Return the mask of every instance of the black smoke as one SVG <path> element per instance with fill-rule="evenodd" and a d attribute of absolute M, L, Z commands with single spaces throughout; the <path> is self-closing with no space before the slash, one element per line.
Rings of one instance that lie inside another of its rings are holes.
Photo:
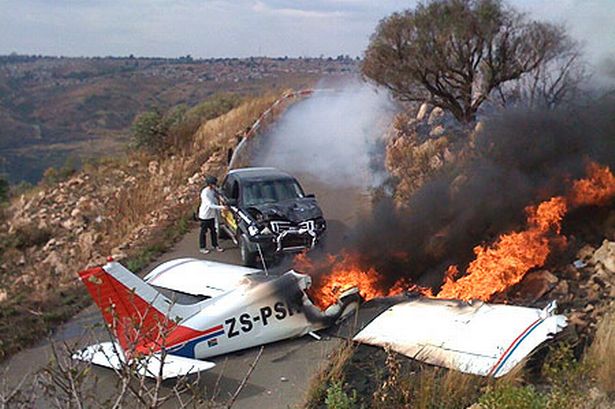
<path fill-rule="evenodd" d="M 392 283 L 400 277 L 407 277 L 420 284 L 434 286 L 441 282 L 443 272 L 449 264 L 458 264 L 463 268 L 473 257 L 473 246 L 493 241 L 500 234 L 522 226 L 525 219 L 524 208 L 556 195 L 564 194 L 571 181 L 584 176 L 588 160 L 613 167 L 615 163 L 615 99 L 608 97 L 582 107 L 557 111 L 511 111 L 485 119 L 485 128 L 476 137 L 475 148 L 463 163 L 448 169 L 415 192 L 402 211 L 395 207 L 390 198 L 385 197 L 374 206 L 372 215 L 353 232 L 353 249 L 359 254 L 364 265 L 373 266 Z"/>

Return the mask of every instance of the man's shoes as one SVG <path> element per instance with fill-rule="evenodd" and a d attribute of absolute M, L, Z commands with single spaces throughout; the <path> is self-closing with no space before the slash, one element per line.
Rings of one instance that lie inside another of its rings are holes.
<path fill-rule="evenodd" d="M 218 252 L 222 252 L 225 250 L 219 246 L 218 246 L 214 249 Z"/>
<path fill-rule="evenodd" d="M 210 252 L 210 250 L 209 249 L 201 248 L 203 249 L 199 249 L 199 252 L 203 254 L 209 254 Z"/>

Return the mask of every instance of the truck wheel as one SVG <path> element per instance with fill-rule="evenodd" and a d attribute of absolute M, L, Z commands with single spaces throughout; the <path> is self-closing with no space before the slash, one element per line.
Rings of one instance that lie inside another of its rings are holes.
<path fill-rule="evenodd" d="M 256 258 L 257 254 L 249 250 L 248 240 L 242 235 L 239 240 L 239 244 L 242 264 L 247 267 L 256 267 Z"/>

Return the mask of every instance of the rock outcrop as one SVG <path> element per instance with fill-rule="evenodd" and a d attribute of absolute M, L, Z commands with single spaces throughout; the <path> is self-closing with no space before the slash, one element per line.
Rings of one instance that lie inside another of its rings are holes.
<path fill-rule="evenodd" d="M 462 150 L 467 146 L 463 141 L 474 131 L 460 125 L 452 116 L 438 107 L 432 107 L 424 102 L 419 108 L 415 117 L 403 112 L 397 116 L 386 148 L 386 167 L 391 176 L 398 182 L 395 191 L 395 199 L 398 204 L 403 206 L 412 194 L 446 165 L 455 163 L 463 155 Z"/>

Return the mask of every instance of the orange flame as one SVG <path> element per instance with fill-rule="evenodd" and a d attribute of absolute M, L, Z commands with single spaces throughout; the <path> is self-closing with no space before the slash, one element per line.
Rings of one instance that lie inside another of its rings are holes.
<path fill-rule="evenodd" d="M 549 237 L 551 233 L 559 234 L 561 226 L 561 221 L 567 210 L 566 200 L 562 197 L 555 197 L 535 207 L 529 207 L 525 210 L 528 214 L 528 229 L 520 232 L 514 232 L 502 235 L 492 246 L 478 246 L 474 248 L 476 259 L 469 264 L 466 275 L 455 281 L 447 279 L 438 294 L 437 298 L 452 298 L 465 300 L 478 299 L 485 301 L 489 300 L 494 294 L 502 292 L 511 286 L 518 283 L 529 270 L 543 265 L 549 255 L 551 241 Z"/>
<path fill-rule="evenodd" d="M 593 162 L 588 165 L 587 171 L 588 177 L 574 182 L 569 197 L 570 203 L 575 207 L 590 205 L 595 205 L 602 206 L 606 205 L 615 194 L 615 177 L 608 167 L 603 167 Z"/>
<path fill-rule="evenodd" d="M 365 299 L 370 299 L 387 294 L 379 288 L 379 283 L 383 278 L 373 267 L 365 268 L 359 267 L 358 258 L 347 252 L 343 252 L 339 257 L 328 255 L 325 260 L 315 264 L 303 253 L 299 255 L 295 258 L 295 269 L 309 273 L 315 277 L 315 282 L 310 290 L 310 294 L 318 307 L 323 309 L 335 303 L 341 294 L 345 291 L 353 287 L 357 287 L 361 296 Z M 325 271 L 329 273 L 320 275 L 314 273 L 320 271 Z"/>
<path fill-rule="evenodd" d="M 567 197 L 556 196 L 537 205 L 526 207 L 527 225 L 525 230 L 503 234 L 491 245 L 479 245 L 474 248 L 475 258 L 469 265 L 465 275 L 457 279 L 459 272 L 457 265 L 451 265 L 445 274 L 442 287 L 436 298 L 450 298 L 466 300 L 476 299 L 487 301 L 497 294 L 502 293 L 512 286 L 520 282 L 527 272 L 544 265 L 554 245 L 565 243 L 566 239 L 561 233 L 561 223 L 569 208 L 590 205 L 606 205 L 615 194 L 615 177 L 608 168 L 591 162 L 587 170 L 588 178 L 574 181 Z M 433 297 L 431 289 L 418 286 L 403 278 L 386 288 L 384 277 L 373 267 L 361 265 L 359 257 L 346 251 L 337 257 L 330 255 L 316 265 L 303 253 L 295 259 L 295 268 L 314 276 L 315 282 L 310 293 L 316 304 L 323 309 L 336 302 L 342 292 L 356 286 L 364 300 L 382 296 L 391 296 L 407 291 L 418 292 L 429 297 Z"/>

